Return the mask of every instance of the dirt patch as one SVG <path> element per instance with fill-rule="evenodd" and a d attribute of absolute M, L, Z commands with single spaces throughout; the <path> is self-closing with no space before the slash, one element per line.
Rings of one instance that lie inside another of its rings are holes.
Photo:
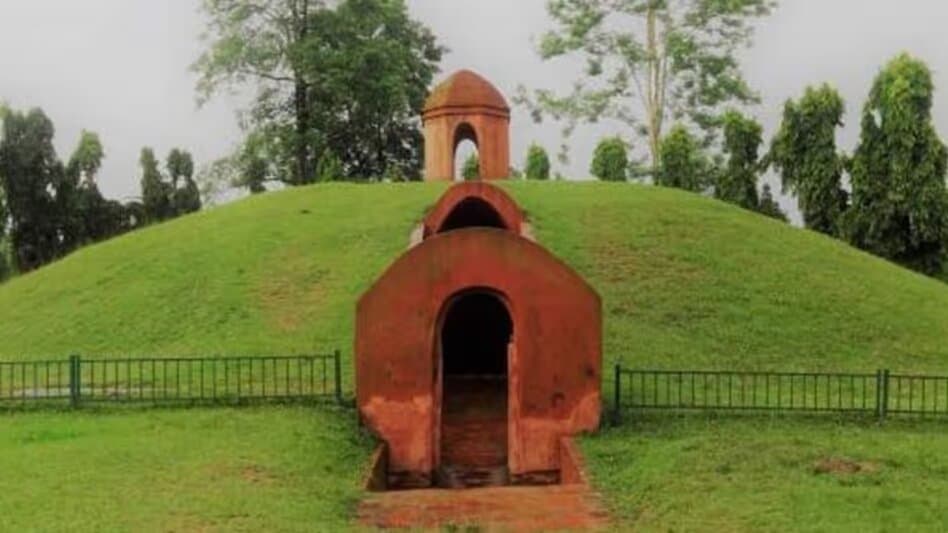
<path fill-rule="evenodd" d="M 813 466 L 813 470 L 815 474 L 824 475 L 828 474 L 841 475 L 870 474 L 877 472 L 879 469 L 879 465 L 871 462 L 861 462 L 842 457 L 824 457 L 815 462 Z"/>
<path fill-rule="evenodd" d="M 240 472 L 241 478 L 247 482 L 256 485 L 271 485 L 274 481 L 274 476 L 269 471 L 258 465 L 249 465 L 243 467 Z"/>

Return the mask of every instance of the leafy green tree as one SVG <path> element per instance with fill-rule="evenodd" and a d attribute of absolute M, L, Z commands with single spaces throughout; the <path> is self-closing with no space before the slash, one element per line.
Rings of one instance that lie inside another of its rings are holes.
<path fill-rule="evenodd" d="M 593 176 L 604 181 L 627 181 L 629 169 L 628 151 L 626 143 L 620 137 L 608 137 L 601 140 L 595 149 L 590 169 Z"/>
<path fill-rule="evenodd" d="M 65 169 L 57 157 L 53 146 L 54 128 L 52 123 L 40 109 L 33 109 L 27 113 L 8 111 L 4 114 L 2 140 L 0 144 L 0 177 L 10 222 L 9 232 L 17 269 L 22 272 L 29 271 L 55 259 L 62 254 L 60 219 L 55 193 L 64 181 Z"/>
<path fill-rule="evenodd" d="M 473 152 L 465 161 L 462 167 L 462 176 L 464 180 L 477 180 L 480 176 L 480 167 L 478 155 Z"/>
<path fill-rule="evenodd" d="M 147 147 L 142 149 L 140 157 L 140 164 L 142 168 L 141 187 L 143 205 L 147 223 L 158 222 L 172 217 L 174 213 L 171 197 L 174 191 L 171 185 L 165 181 L 159 169 L 159 164 L 152 149 Z"/>
<path fill-rule="evenodd" d="M 70 159 L 68 168 L 73 169 L 70 173 L 74 173 L 84 181 L 89 182 L 95 182 L 95 178 L 101 167 L 105 154 L 103 146 L 99 137 L 96 133 L 84 130 L 81 130 L 80 139 L 76 149 Z"/>
<path fill-rule="evenodd" d="M 932 110 L 934 87 L 931 72 L 925 63 L 903 53 L 888 63 L 876 78 L 863 111 L 861 137 L 851 163 L 852 200 L 847 227 L 850 242 L 865 250 L 922 272 L 933 274 L 941 271 L 944 259 L 948 209 L 945 180 L 948 166 L 948 150 L 933 127 Z"/>
<path fill-rule="evenodd" d="M 676 125 L 661 142 L 660 164 L 655 174 L 655 184 L 663 186 L 683 189 L 696 192 L 706 189 L 711 178 L 711 163 L 701 147 L 697 139 L 683 125 Z"/>
<path fill-rule="evenodd" d="M 759 203 L 758 210 L 761 214 L 781 221 L 788 222 L 789 220 L 786 214 L 782 210 L 774 198 L 769 184 L 764 184 Z"/>
<path fill-rule="evenodd" d="M 106 208 L 106 201 L 99 192 L 95 179 L 105 156 L 104 148 L 97 134 L 83 130 L 78 144 L 69 160 L 66 173 L 68 194 L 58 194 L 57 200 L 68 204 L 61 207 L 65 215 L 66 234 L 70 235 L 76 246 L 106 238 L 117 233 L 108 222 L 103 212 Z"/>
<path fill-rule="evenodd" d="M 202 206 L 199 188 L 194 179 L 194 164 L 192 156 L 188 151 L 175 148 L 170 151 L 166 161 L 166 168 L 171 181 L 172 194 L 171 198 L 172 210 L 176 216 L 199 211 Z"/>
<path fill-rule="evenodd" d="M 772 143 L 768 159 L 781 176 L 783 189 L 791 191 L 796 197 L 807 228 L 832 236 L 841 236 L 841 221 L 848 204 L 848 195 L 840 183 L 845 161 L 837 149 L 836 140 L 837 129 L 842 125 L 842 118 L 845 111 L 843 99 L 835 89 L 825 84 L 817 88 L 808 87 L 799 101 L 788 100 L 784 106 L 782 123 Z"/>
<path fill-rule="evenodd" d="M 248 134 L 264 137 L 257 143 L 267 145 L 266 165 L 259 164 L 256 157 L 242 160 L 244 183 L 259 192 L 264 181 L 280 181 L 295 185 L 313 182 L 317 175 L 313 170 L 324 152 L 333 152 L 353 179 L 385 176 L 391 165 L 410 177 L 420 175 L 422 139 L 417 119 L 444 51 L 430 30 L 411 18 L 403 0 L 343 0 L 330 7 L 317 0 L 203 0 L 203 10 L 209 22 L 206 50 L 193 67 L 200 77 L 197 89 L 202 102 L 224 88 L 254 87 L 257 94 L 249 109 L 242 113 Z"/>
<path fill-rule="evenodd" d="M 565 132 L 568 136 L 579 120 L 597 121 L 606 118 L 622 121 L 646 138 L 652 167 L 659 167 L 660 145 L 667 121 L 687 122 L 704 132 L 708 140 L 713 138 L 721 106 L 754 102 L 758 99 L 743 78 L 736 52 L 749 42 L 752 35 L 752 20 L 769 14 L 776 3 L 771 0 L 550 0 L 546 5 L 555 27 L 542 38 L 539 52 L 544 60 L 573 55 L 581 57 L 586 65 L 586 73 L 569 95 L 559 96 L 548 90 L 539 90 L 530 98 L 523 89 L 518 99 L 530 106 L 537 121 L 545 114 L 567 122 Z"/>
<path fill-rule="evenodd" d="M 537 144 L 532 144 L 528 150 L 525 171 L 526 179 L 533 180 L 548 180 L 550 177 L 551 165 L 549 157 L 545 149 Z"/>
<path fill-rule="evenodd" d="M 723 149 L 727 159 L 725 167 L 718 175 L 715 190 L 715 197 L 724 201 L 735 204 L 749 210 L 757 210 L 759 206 L 757 190 L 758 175 L 760 170 L 759 150 L 762 143 L 762 127 L 758 122 L 732 110 L 725 113 L 723 118 L 724 128 L 724 140 Z"/>

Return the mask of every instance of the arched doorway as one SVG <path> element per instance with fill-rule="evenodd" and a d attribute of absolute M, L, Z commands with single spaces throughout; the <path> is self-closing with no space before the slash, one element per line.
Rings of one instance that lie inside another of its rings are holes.
<path fill-rule="evenodd" d="M 477 136 L 476 132 L 472 126 L 466 122 L 458 125 L 455 131 L 454 140 L 454 180 L 461 181 L 480 179 L 481 174 L 480 169 L 480 156 Z M 477 166 L 469 170 L 468 167 L 471 162 L 476 162 Z"/>
<path fill-rule="evenodd" d="M 489 227 L 501 229 L 509 229 L 496 209 L 486 201 L 477 197 L 470 197 L 460 202 L 445 219 L 436 233 L 441 233 L 469 227 Z"/>
<path fill-rule="evenodd" d="M 446 487 L 468 487 L 507 484 L 509 477 L 507 466 L 508 446 L 508 353 L 513 334 L 513 323 L 506 304 L 498 295 L 488 291 L 470 291 L 457 296 L 449 304 L 440 326 L 441 378 L 440 463 L 437 475 L 437 484 Z"/>

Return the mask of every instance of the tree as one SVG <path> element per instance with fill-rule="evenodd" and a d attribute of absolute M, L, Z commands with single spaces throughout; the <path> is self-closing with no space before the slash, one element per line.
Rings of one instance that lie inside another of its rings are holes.
<path fill-rule="evenodd" d="M 788 222 L 788 217 L 782 210 L 779 205 L 774 199 L 772 193 L 771 188 L 769 184 L 764 184 L 760 199 L 758 210 L 761 214 L 781 221 Z"/>
<path fill-rule="evenodd" d="M 66 234 L 70 234 L 74 246 L 103 239 L 118 233 L 104 212 L 107 208 L 107 203 L 98 190 L 95 178 L 105 156 L 104 148 L 97 134 L 84 130 L 80 133 L 80 140 L 69 161 L 66 172 L 67 180 L 66 192 L 57 195 L 57 200 L 64 204 L 61 208 L 64 214 Z"/>
<path fill-rule="evenodd" d="M 784 191 L 790 191 L 796 196 L 806 227 L 831 236 L 841 236 L 841 222 L 848 203 L 848 195 L 842 187 L 843 158 L 837 150 L 836 139 L 837 128 L 842 126 L 842 118 L 845 111 L 843 99 L 835 89 L 825 84 L 817 88 L 808 87 L 799 101 L 788 100 L 784 106 L 782 123 L 772 142 L 768 160 L 780 174 Z"/>
<path fill-rule="evenodd" d="M 723 116 L 724 130 L 724 140 L 723 149 L 727 159 L 725 168 L 719 173 L 715 189 L 715 197 L 750 210 L 756 210 L 760 207 L 757 192 L 757 184 L 760 167 L 759 150 L 762 143 L 762 126 L 754 120 L 744 116 L 739 112 L 731 110 Z"/>
<path fill-rule="evenodd" d="M 147 223 L 158 222 L 172 217 L 174 213 L 171 197 L 173 192 L 172 185 L 166 182 L 160 172 L 158 162 L 152 149 L 147 147 L 142 149 L 140 157 L 140 164 L 142 168 L 141 188 L 143 204 Z"/>
<path fill-rule="evenodd" d="M 477 180 L 480 176 L 480 168 L 478 155 L 476 153 L 472 153 L 465 161 L 462 167 L 462 177 L 466 180 Z"/>
<path fill-rule="evenodd" d="M 200 193 L 194 178 L 194 165 L 192 156 L 189 152 L 175 147 L 169 152 L 166 162 L 166 168 L 171 180 L 171 208 L 175 216 L 199 211 L 202 207 Z"/>
<path fill-rule="evenodd" d="M 526 179 L 533 180 L 548 180 L 550 177 L 551 165 L 549 157 L 545 149 L 537 144 L 532 144 L 528 150 L 525 171 Z"/>
<path fill-rule="evenodd" d="M 755 102 L 757 98 L 742 76 L 736 52 L 750 41 L 752 34 L 751 19 L 768 15 L 775 4 L 772 0 L 551 0 L 546 4 L 555 27 L 543 37 L 538 51 L 544 60 L 577 54 L 585 60 L 586 73 L 569 95 L 559 96 L 548 90 L 537 90 L 532 98 L 522 89 L 518 100 L 531 106 L 535 119 L 540 120 L 544 114 L 567 121 L 565 134 L 570 134 L 579 120 L 597 121 L 605 117 L 625 123 L 646 138 L 652 167 L 659 167 L 660 144 L 668 119 L 695 126 L 705 134 L 705 140 L 711 141 L 718 124 L 716 119 L 722 106 Z"/>
<path fill-rule="evenodd" d="M 53 145 L 54 125 L 40 109 L 33 109 L 27 113 L 8 111 L 4 114 L 2 140 L 0 144 L 0 179 L 10 221 L 9 231 L 14 258 L 18 270 L 23 272 L 31 270 L 56 258 L 61 254 L 60 219 L 54 195 L 57 187 L 62 185 L 65 171 L 55 152 Z"/>
<path fill-rule="evenodd" d="M 339 156 L 351 177 L 366 178 L 384 176 L 391 165 L 408 175 L 420 175 L 421 137 L 418 118 L 431 82 L 444 51 L 428 28 L 410 18 L 404 0 L 343 0 L 333 9 L 318 0 L 203 0 L 203 10 L 211 26 L 205 37 L 208 47 L 192 68 L 201 76 L 197 88 L 203 102 L 225 87 L 242 88 L 251 83 L 256 88 L 256 99 L 242 115 L 248 135 L 263 136 L 269 162 L 265 167 L 249 159 L 254 178 L 248 185 L 259 188 L 261 182 L 273 180 L 295 185 L 316 181 L 315 164 L 327 150 Z M 267 173 L 264 180 L 255 175 L 264 169 Z"/>
<path fill-rule="evenodd" d="M 683 189 L 696 192 L 706 189 L 711 179 L 711 164 L 707 157 L 702 150 L 696 138 L 683 126 L 677 124 L 661 142 L 660 163 L 655 175 L 655 184 L 663 186 Z"/>
<path fill-rule="evenodd" d="M 851 243 L 867 251 L 928 274 L 940 273 L 943 263 L 948 211 L 945 180 L 948 163 L 948 150 L 935 131 L 932 118 L 932 108 L 934 87 L 930 70 L 924 62 L 903 54 L 889 62 L 876 78 L 863 111 L 861 136 L 851 163 L 852 203 L 847 218 L 847 235 Z"/>
<path fill-rule="evenodd" d="M 202 103 L 224 86 L 242 86 L 249 81 L 257 82 L 257 94 L 252 113 L 257 120 L 276 122 L 287 139 L 286 146 L 293 164 L 290 175 L 285 180 L 290 183 L 304 183 L 311 173 L 313 155 L 307 138 L 313 107 L 309 92 L 310 88 L 300 64 L 301 47 L 309 35 L 309 18 L 311 11 L 322 4 L 321 0 L 203 0 L 202 9 L 208 19 L 208 30 L 202 37 L 208 44 L 208 48 L 192 67 L 200 76 L 197 87 Z"/>
<path fill-rule="evenodd" d="M 626 144 L 620 137 L 609 137 L 601 140 L 596 147 L 590 169 L 593 176 L 603 181 L 626 181 L 628 177 L 629 164 Z"/>

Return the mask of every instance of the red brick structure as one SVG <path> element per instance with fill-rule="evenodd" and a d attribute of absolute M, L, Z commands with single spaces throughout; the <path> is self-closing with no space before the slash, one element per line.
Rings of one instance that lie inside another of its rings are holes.
<path fill-rule="evenodd" d="M 510 119 L 510 108 L 502 94 L 491 84 L 479 75 L 465 69 L 454 74 L 434 89 L 426 102 L 422 117 L 425 140 L 425 179 L 431 181 L 455 179 L 455 163 L 457 147 L 463 140 L 470 140 L 477 146 L 480 163 L 480 178 L 491 180 L 509 178 L 510 160 L 509 131 Z"/>
<path fill-rule="evenodd" d="M 402 486 L 463 486 L 559 480 L 562 437 L 598 428 L 600 413 L 601 355 L 601 302 L 595 291 L 574 271 L 537 244 L 521 236 L 517 228 L 523 224 L 523 213 L 503 191 L 484 183 L 463 183 L 448 191 L 425 220 L 426 239 L 397 259 L 358 302 L 355 340 L 357 401 L 362 422 L 387 443 L 389 483 Z"/>
<path fill-rule="evenodd" d="M 491 227 L 507 230 L 522 236 L 525 231 L 525 221 L 522 211 L 512 198 L 502 189 L 482 181 L 470 181 L 456 185 L 447 191 L 423 220 L 423 237 L 428 238 L 434 235 L 463 227 Z"/>

